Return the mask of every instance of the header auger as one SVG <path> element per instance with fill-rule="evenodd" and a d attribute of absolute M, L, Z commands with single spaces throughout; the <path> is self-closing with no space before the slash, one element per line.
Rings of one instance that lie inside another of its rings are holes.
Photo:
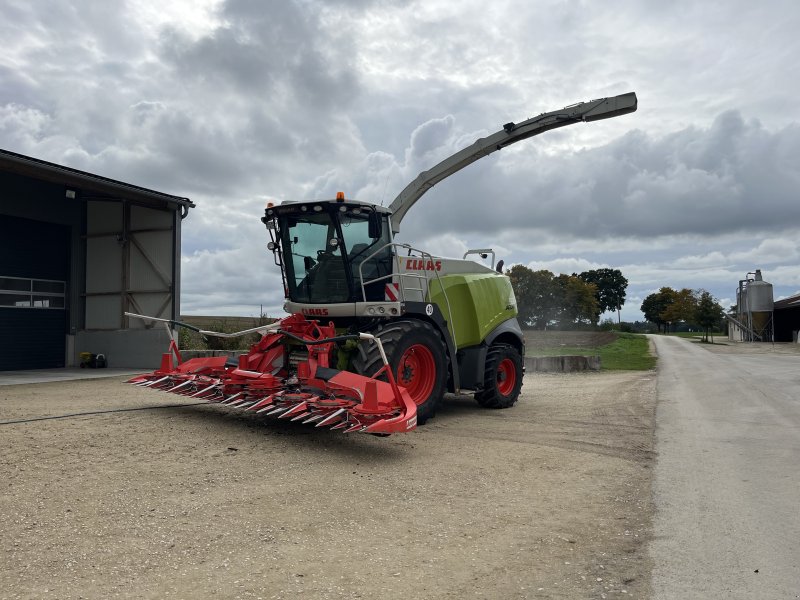
<path fill-rule="evenodd" d="M 433 416 L 446 392 L 473 391 L 477 402 L 485 408 L 508 408 L 518 400 L 523 377 L 524 336 L 516 319 L 517 305 L 509 279 L 498 269 L 465 259 L 469 253 L 495 257 L 491 249 L 470 250 L 463 259 L 437 257 L 392 239 L 407 211 L 432 186 L 482 157 L 513 143 L 565 125 L 614 117 L 637 110 L 635 93 L 576 104 L 517 123 L 506 123 L 501 131 L 480 139 L 416 177 L 388 207 L 347 199 L 341 191 L 333 200 L 290 202 L 268 206 L 262 219 L 272 240 L 267 244 L 280 268 L 286 293 L 285 310 L 291 315 L 275 323 L 234 334 L 200 333 L 228 337 L 259 331 L 263 338 L 232 363 L 226 357 L 182 359 L 171 328 L 192 327 L 178 321 L 133 315 L 128 316 L 164 322 L 172 341 L 158 371 L 131 379 L 131 383 L 216 402 L 259 414 L 350 432 L 362 432 L 383 435 L 411 430 Z"/>

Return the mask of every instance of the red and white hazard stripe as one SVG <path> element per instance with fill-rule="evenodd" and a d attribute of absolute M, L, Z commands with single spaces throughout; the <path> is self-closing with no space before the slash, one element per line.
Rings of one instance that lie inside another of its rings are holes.
<path fill-rule="evenodd" d="M 397 302 L 400 296 L 399 283 L 387 283 L 385 286 L 385 301 L 390 302 Z"/>

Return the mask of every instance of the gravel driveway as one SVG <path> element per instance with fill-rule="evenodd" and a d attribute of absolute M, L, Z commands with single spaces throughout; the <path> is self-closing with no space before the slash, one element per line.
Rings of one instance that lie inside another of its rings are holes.
<path fill-rule="evenodd" d="M 415 432 L 387 438 L 323 431 L 292 423 L 270 421 L 215 405 L 194 405 L 182 397 L 124 385 L 121 378 L 0 387 L 0 435 L 4 445 L 0 465 L 0 598 L 568 598 L 647 598 L 651 568 L 647 551 L 652 514 L 650 496 L 655 398 L 655 372 L 604 372 L 563 375 L 528 374 L 521 401 L 509 411 L 481 410 L 471 397 L 450 397 L 438 417 Z M 97 414 L 15 423 L 11 421 L 81 412 Z"/>

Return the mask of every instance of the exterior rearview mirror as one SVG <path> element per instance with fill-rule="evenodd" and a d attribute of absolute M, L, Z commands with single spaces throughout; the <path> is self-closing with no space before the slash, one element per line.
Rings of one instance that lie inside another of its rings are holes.
<path fill-rule="evenodd" d="M 382 233 L 382 220 L 380 216 L 376 211 L 369 212 L 368 223 L 368 233 L 369 237 L 373 239 L 377 239 L 381 237 Z"/>

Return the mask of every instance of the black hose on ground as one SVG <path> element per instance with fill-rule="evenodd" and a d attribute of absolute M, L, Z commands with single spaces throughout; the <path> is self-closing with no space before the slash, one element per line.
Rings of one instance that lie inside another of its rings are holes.
<path fill-rule="evenodd" d="M 0 425 L 22 424 L 32 422 L 86 416 L 114 413 L 156 409 L 194 406 L 209 403 L 205 402 L 194 402 L 196 403 L 184 404 L 159 405 L 131 408 L 114 409 L 95 411 L 91 411 L 50 416 L 36 417 L 18 420 L 0 421 Z"/>

